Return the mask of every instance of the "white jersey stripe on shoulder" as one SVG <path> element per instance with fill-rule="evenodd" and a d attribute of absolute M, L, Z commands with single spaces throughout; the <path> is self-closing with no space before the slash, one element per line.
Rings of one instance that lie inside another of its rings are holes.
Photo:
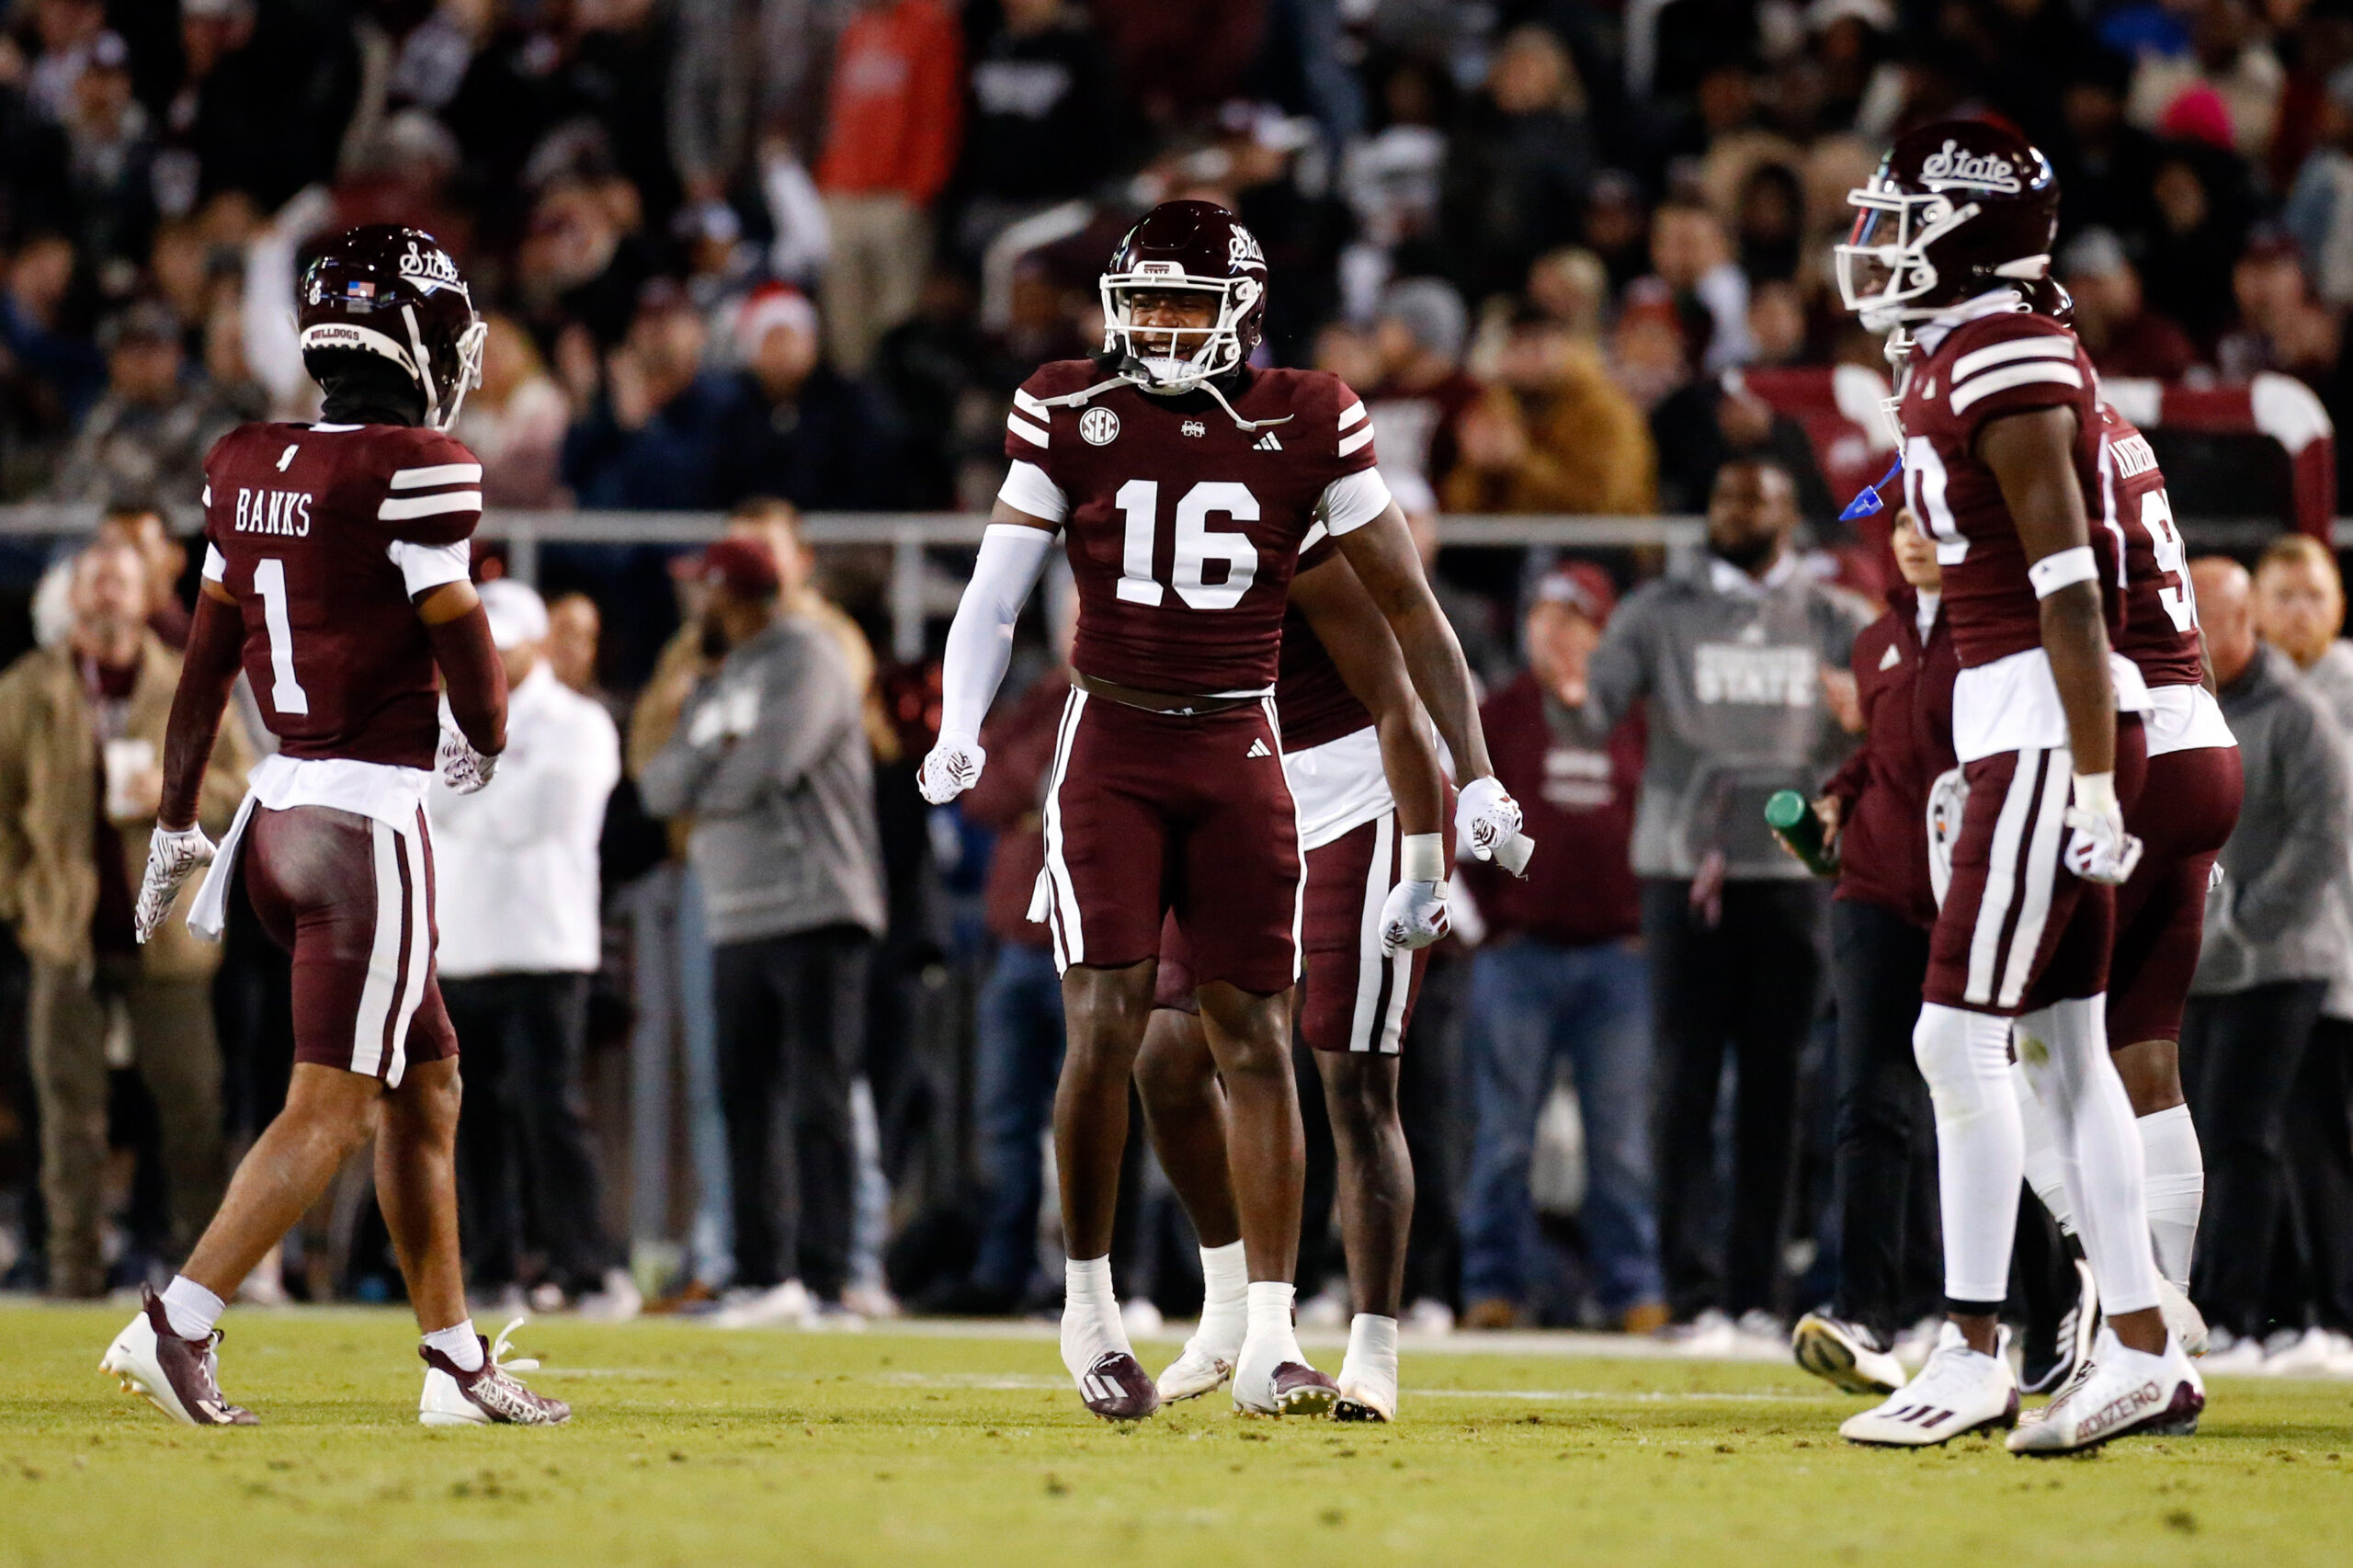
<path fill-rule="evenodd" d="M 377 515 L 379 520 L 396 521 L 469 511 L 477 512 L 483 510 L 483 494 L 479 490 L 446 492 L 435 494 L 394 498 L 389 497 L 381 504 Z"/>
<path fill-rule="evenodd" d="M 2031 336 L 2001 342 L 1958 357 L 1950 369 L 1950 380 L 1956 383 L 1984 369 L 2020 359 L 2046 358 L 2073 361 L 2075 345 L 2072 338 L 2040 334 Z"/>
<path fill-rule="evenodd" d="M 1008 414 L 1006 424 L 1008 430 L 1041 449 L 1050 446 L 1050 431 L 1027 421 L 1017 413 Z"/>
<path fill-rule="evenodd" d="M 1952 412 L 1958 415 L 1985 397 L 2021 386 L 2040 383 L 2052 383 L 2081 388 L 2084 384 L 2081 372 L 2075 364 L 2046 361 L 2031 361 L 1981 373 L 1951 391 L 1949 400 Z"/>
<path fill-rule="evenodd" d="M 398 1088 L 406 1066 L 406 1036 L 421 1001 L 433 955 L 431 908 L 425 866 L 426 817 L 420 807 L 413 831 L 397 834 L 408 877 L 404 899 L 406 924 L 405 981 L 391 1036 L 390 1055 L 385 1078 L 388 1088 Z"/>
<path fill-rule="evenodd" d="M 1338 455 L 1345 457 L 1359 450 L 1373 440 L 1375 432 L 1373 425 L 1368 421 L 1361 429 L 1341 437 L 1337 445 Z"/>
<path fill-rule="evenodd" d="M 1051 412 L 1042 401 L 1026 391 L 1016 388 L 1013 396 L 1016 407 L 1042 423 L 1051 423 Z"/>
<path fill-rule="evenodd" d="M 391 478 L 390 486 L 393 490 L 413 489 L 456 483 L 476 484 L 482 483 L 483 467 L 478 462 L 440 464 L 397 470 Z"/>
<path fill-rule="evenodd" d="M 404 914 L 396 835 L 385 822 L 370 819 L 375 914 L 367 972 L 354 1026 L 349 1070 L 367 1076 L 377 1076 L 383 1065 L 386 1026 L 396 1000 L 404 929 Z"/>
<path fill-rule="evenodd" d="M 1365 403 L 1360 400 L 1350 403 L 1339 411 L 1337 425 L 1338 430 L 1345 431 L 1368 416 Z"/>

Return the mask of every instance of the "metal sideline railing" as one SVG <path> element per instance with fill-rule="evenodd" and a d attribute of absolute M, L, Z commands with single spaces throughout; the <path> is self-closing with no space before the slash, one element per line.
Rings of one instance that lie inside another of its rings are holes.
<path fill-rule="evenodd" d="M 885 546 L 892 552 L 888 591 L 894 656 L 912 659 L 922 654 L 926 616 L 925 551 L 934 548 L 977 548 L 987 522 L 983 515 L 959 513 L 810 513 L 802 520 L 804 535 L 813 546 Z M 714 512 L 573 511 L 493 508 L 486 511 L 475 537 L 506 545 L 508 567 L 520 580 L 537 583 L 542 547 L 562 544 L 692 546 L 721 538 L 726 530 L 726 514 Z M 1449 546 L 1595 549 L 1696 547 L 1704 538 L 1704 519 L 1692 517 L 1565 517 L 1462 516 L 1444 517 L 1440 525 Z M 95 504 L 31 503 L 0 507 L 0 538 L 69 538 L 94 530 L 102 509 Z M 168 507 L 171 525 L 184 535 L 200 530 L 201 510 L 192 506 Z"/>
<path fill-rule="evenodd" d="M 921 655 L 926 616 L 925 554 L 930 549 L 977 548 L 986 523 L 983 515 L 962 513 L 810 513 L 802 518 L 805 535 L 813 546 L 889 547 L 892 554 L 888 590 L 894 654 L 904 659 Z M 506 545 L 509 569 L 523 581 L 537 582 L 541 547 L 560 544 L 696 546 L 723 536 L 728 519 L 718 512 L 578 511 L 491 508 L 475 537 Z M 1447 547 L 1580 549 L 1695 548 L 1704 540 L 1705 518 L 1694 516 L 1598 516 L 1448 515 L 1438 524 Z M 25 503 L 0 506 L 0 539 L 69 538 L 94 530 L 102 509 L 97 504 Z M 2271 518 L 2182 518 L 2181 528 L 2200 549 L 2253 550 L 2286 525 Z M 200 507 L 177 505 L 167 509 L 172 526 L 185 535 L 201 528 Z M 2335 548 L 2353 551 L 2353 517 L 2334 522 Z"/>

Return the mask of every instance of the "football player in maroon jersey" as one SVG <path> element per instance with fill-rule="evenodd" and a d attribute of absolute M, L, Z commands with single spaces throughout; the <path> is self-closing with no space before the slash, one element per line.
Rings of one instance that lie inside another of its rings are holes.
<path fill-rule="evenodd" d="M 181 1273 L 114 1339 L 101 1365 L 170 1416 L 196 1426 L 252 1423 L 217 1387 L 216 1321 L 246 1276 L 324 1189 L 347 1155 L 373 1136 L 378 1197 L 423 1335 L 423 1424 L 560 1424 L 570 1409 L 523 1386 L 467 1316 L 457 1234 L 453 1142 L 460 1100 L 456 1042 L 434 975 L 433 862 L 422 797 L 434 770 L 461 792 L 488 784 L 505 743 L 506 682 L 471 576 L 470 538 L 482 512 L 481 465 L 446 431 L 479 375 L 483 332 L 454 262 L 429 234 L 371 225 L 333 241 L 302 277 L 297 313 L 305 368 L 326 393 L 320 424 L 247 424 L 221 439 L 206 460 L 204 578 L 165 742 L 164 801 L 136 911 L 140 939 L 153 934 L 189 875 L 210 867 L 188 923 L 217 937 L 238 862 L 260 923 L 293 957 L 295 1062 L 284 1108 L 258 1139 Z M 280 749 L 252 770 L 246 798 L 218 851 L 194 824 L 198 783 L 232 687 L 242 667 Z"/>
<path fill-rule="evenodd" d="M 2143 858 L 2119 891 L 2106 1023 L 2109 1045 L 2130 1099 L 2143 1155 L 2148 1213 L 2165 1317 L 2190 1356 L 2205 1353 L 2206 1324 L 2187 1293 L 2204 1189 L 2203 1156 L 2180 1077 L 2178 1040 L 2185 1005 L 2201 944 L 2207 885 L 2217 856 L 2236 824 L 2244 784 L 2237 744 L 2211 689 L 2184 540 L 2175 526 L 2162 472 L 2147 438 L 2104 401 L 2097 409 L 2098 527 L 2114 548 L 2113 589 L 2122 603 L 2114 648 L 2137 666 L 2148 688 L 2146 783 L 2126 813 L 2128 829 L 2144 843 Z M 2027 1182 L 2065 1231 L 2076 1229 L 2053 1132 L 2022 1066 L 2013 1069 L 2023 1120 Z M 2074 1321 L 2077 1344 L 2063 1344 L 2051 1375 L 2055 1382 L 2077 1371 L 2097 1307 L 2097 1280 L 2086 1276 Z"/>
<path fill-rule="evenodd" d="M 1285 625 L 1277 691 L 1285 773 L 1298 807 L 1306 885 L 1299 1032 L 1314 1053 L 1340 1167 L 1338 1202 L 1355 1311 L 1333 1413 L 1338 1419 L 1392 1421 L 1397 1403 L 1397 1321 L 1415 1189 L 1398 1108 L 1399 1053 L 1427 960 L 1421 950 L 1446 933 L 1444 903 L 1417 903 L 1425 921 L 1410 929 L 1386 909 L 1400 882 L 1443 879 L 1444 777 L 1392 634 L 1349 567 L 1325 541 L 1303 554 Z M 1201 1242 L 1205 1295 L 1199 1328 L 1156 1381 L 1164 1403 L 1208 1394 L 1233 1373 L 1246 1332 L 1246 1262 L 1232 1175 L 1225 1098 L 1200 1017 L 1185 937 L 1172 918 L 1163 929 L 1153 1014 L 1134 1071 L 1154 1147 Z M 1496 855 L 1507 865 L 1523 865 L 1524 835 Z"/>
<path fill-rule="evenodd" d="M 1045 365 L 1017 392 L 1006 445 L 1012 463 L 948 642 L 941 737 L 922 767 L 926 798 L 942 804 L 971 785 L 983 764 L 977 730 L 1006 667 L 1013 622 L 1060 532 L 1081 601 L 1071 695 L 1044 810 L 1048 862 L 1039 888 L 1063 971 L 1068 1045 L 1053 1117 L 1069 1263 L 1061 1345 L 1088 1409 L 1113 1420 L 1148 1416 L 1159 1403 L 1121 1328 L 1107 1264 L 1130 1074 L 1151 1011 L 1163 916 L 1173 912 L 1189 944 L 1204 1027 L 1233 1104 L 1235 1186 L 1250 1278 L 1247 1334 L 1235 1373 L 1236 1403 L 1265 1412 L 1328 1410 L 1336 1391 L 1300 1353 L 1290 1320 L 1302 1175 L 1302 1131 L 1287 1053 L 1302 909 L 1297 808 L 1284 776 L 1274 687 L 1288 590 L 1310 530 L 1321 523 L 1391 626 L 1416 690 L 1462 772 L 1457 834 L 1474 854 L 1490 857 L 1519 830 L 1519 810 L 1493 777 L 1461 651 L 1426 583 L 1404 520 L 1375 469 L 1370 419 L 1359 397 L 1330 374 L 1249 367 L 1263 327 L 1268 272 L 1256 237 L 1213 203 L 1178 200 L 1155 207 L 1121 241 L 1101 282 L 1107 341 L 1099 358 Z M 1434 926 L 1443 855 L 1427 854 L 1434 875 L 1404 879 L 1391 899 L 1408 927 Z"/>
<path fill-rule="evenodd" d="M 1905 133 L 1850 203 L 1859 210 L 1853 237 L 1836 250 L 1842 296 L 1870 327 L 1903 333 L 1898 404 L 1907 501 L 1936 542 L 1961 668 L 1954 697 L 1954 742 L 1969 789 L 1914 1045 L 1936 1107 L 1949 1324 L 1918 1377 L 1841 1429 L 1854 1442 L 1911 1447 L 2018 1422 L 2018 1390 L 1998 1337 L 2023 1162 L 2020 1116 L 2007 1071 L 2012 1044 L 2052 1121 L 2073 1210 L 2108 1314 L 2089 1370 L 2008 1442 L 2015 1452 L 2075 1452 L 2131 1433 L 2192 1430 L 2205 1395 L 2193 1367 L 2163 1319 L 2133 1111 L 2108 1050 L 2104 1016 L 2116 897 L 2143 852 L 2124 821 L 2145 771 L 2141 671 L 2111 652 L 2101 549 L 2113 546 L 2089 520 L 2101 510 L 2097 378 L 2075 335 L 2029 304 L 2048 270 L 2059 188 L 2045 157 L 2009 129 L 1984 121 L 1949 121 Z"/>

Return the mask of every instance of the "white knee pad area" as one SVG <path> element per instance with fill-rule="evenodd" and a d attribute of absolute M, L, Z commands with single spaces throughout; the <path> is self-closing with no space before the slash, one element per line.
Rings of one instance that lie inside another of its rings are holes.
<path fill-rule="evenodd" d="M 2008 1019 L 1929 1003 L 1924 1006 L 1915 1030 L 1915 1057 L 1930 1089 L 1937 1126 L 1939 1194 L 1943 1226 L 1947 1297 L 1956 1301 L 1997 1304 L 2007 1297 L 2012 1241 L 2023 1167 L 2023 1142 L 2018 1101 L 2008 1072 Z"/>

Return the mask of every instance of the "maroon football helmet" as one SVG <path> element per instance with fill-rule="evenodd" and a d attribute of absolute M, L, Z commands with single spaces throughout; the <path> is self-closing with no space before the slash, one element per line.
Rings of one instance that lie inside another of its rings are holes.
<path fill-rule="evenodd" d="M 468 389 L 480 384 L 484 327 L 472 307 L 469 290 L 451 257 L 428 233 L 393 225 L 369 225 L 351 230 L 330 242 L 301 278 L 298 300 L 299 343 L 308 367 L 313 354 L 351 350 L 377 355 L 401 367 L 424 392 L 427 425 L 445 430 L 455 421 Z"/>
<path fill-rule="evenodd" d="M 1843 303 L 1875 332 L 1929 317 L 2006 282 L 2025 287 L 2047 276 L 2060 197 L 2056 176 L 2044 154 L 2015 132 L 1985 120 L 1956 120 L 1923 127 L 1899 138 L 1865 187 L 1847 194 L 1859 215 L 1849 241 L 1834 248 Z"/>
<path fill-rule="evenodd" d="M 1207 200 L 1165 201 L 1152 210 L 1122 238 L 1100 280 L 1106 351 L 1119 356 L 1121 370 L 1155 392 L 1188 391 L 1233 370 L 1245 362 L 1263 336 L 1268 272 L 1259 243 L 1230 211 Z M 1180 290 L 1214 294 L 1219 304 L 1214 322 L 1190 354 L 1180 353 L 1182 339 L 1195 335 L 1199 329 L 1141 328 L 1133 324 L 1131 301 L 1138 293 Z"/>

